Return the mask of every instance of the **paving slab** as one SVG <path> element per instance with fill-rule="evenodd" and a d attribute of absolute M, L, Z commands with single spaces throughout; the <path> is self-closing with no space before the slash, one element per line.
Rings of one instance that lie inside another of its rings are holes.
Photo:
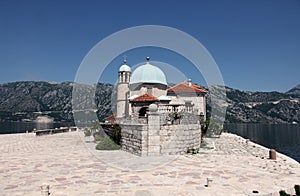
<path fill-rule="evenodd" d="M 268 160 L 268 150 L 269 150 L 235 135 L 225 133 L 219 138 L 206 138 L 209 148 L 201 150 L 199 154 L 189 155 L 154 157 L 139 157 L 123 151 L 95 151 L 95 144 L 91 138 L 85 137 L 81 131 L 35 137 L 33 133 L 0 135 L 0 195 L 41 195 L 40 186 L 44 183 L 50 185 L 50 195 L 172 195 L 278 195 L 279 190 L 283 189 L 293 194 L 293 186 L 300 183 L 300 167 L 299 163 L 277 152 L 277 160 Z M 207 177 L 212 181 L 207 188 Z"/>

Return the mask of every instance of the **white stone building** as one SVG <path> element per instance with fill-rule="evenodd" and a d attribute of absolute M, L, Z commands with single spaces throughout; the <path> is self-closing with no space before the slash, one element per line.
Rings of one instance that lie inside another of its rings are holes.
<path fill-rule="evenodd" d="M 199 121 L 199 117 L 202 112 L 205 115 L 206 108 L 205 103 L 205 97 L 206 91 L 199 86 L 191 83 L 190 81 L 180 83 L 168 89 L 166 77 L 163 71 L 149 62 L 149 58 L 147 56 L 147 63 L 135 69 L 133 73 L 125 60 L 123 65 L 119 68 L 117 90 L 117 110 L 116 121 L 122 126 L 121 135 L 121 141 L 122 149 L 141 156 L 155 156 L 167 154 L 183 154 L 191 149 L 196 150 L 200 148 L 200 143 L 201 133 Z"/>
<path fill-rule="evenodd" d="M 147 63 L 136 68 L 132 74 L 131 68 L 127 65 L 125 60 L 123 65 L 119 68 L 117 90 L 117 118 L 132 117 L 140 118 L 144 117 L 147 113 L 149 105 L 153 103 L 157 104 L 160 110 L 175 110 L 178 112 L 188 109 L 192 112 L 198 115 L 202 114 L 206 115 L 206 108 L 205 99 L 206 91 L 202 89 L 199 85 L 193 84 L 189 81 L 182 82 L 170 88 L 169 89 L 164 72 L 154 65 L 150 64 L 148 56 L 147 59 Z"/>

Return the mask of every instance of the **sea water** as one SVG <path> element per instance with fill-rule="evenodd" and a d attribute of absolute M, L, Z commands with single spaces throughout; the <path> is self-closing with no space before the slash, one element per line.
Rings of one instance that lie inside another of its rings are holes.
<path fill-rule="evenodd" d="M 236 134 L 245 138 L 249 139 L 254 142 L 264 146 L 268 148 L 273 149 L 286 155 L 300 162 L 300 124 L 251 124 L 246 123 L 242 124 L 224 124 L 224 131 Z"/>
<path fill-rule="evenodd" d="M 73 124 L 75 123 L 65 122 L 53 122 L 47 123 L 29 122 L 0 122 L 0 134 L 4 134 L 21 133 L 30 132 L 34 130 L 52 129 L 55 128 L 63 127 L 67 126 L 67 127 L 75 125 Z"/>

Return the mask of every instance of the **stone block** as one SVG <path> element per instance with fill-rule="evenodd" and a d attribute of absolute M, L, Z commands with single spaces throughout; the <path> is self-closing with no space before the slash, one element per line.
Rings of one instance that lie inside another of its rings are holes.
<path fill-rule="evenodd" d="M 148 152 L 148 156 L 160 156 L 162 155 L 158 152 Z"/>
<path fill-rule="evenodd" d="M 160 135 L 167 135 L 168 134 L 168 130 L 167 130 L 164 128 L 160 130 Z"/>
<path fill-rule="evenodd" d="M 142 136 L 147 135 L 148 135 L 148 131 L 146 130 L 147 131 L 143 130 L 142 129 L 141 134 Z"/>
<path fill-rule="evenodd" d="M 139 135 L 138 134 L 138 131 L 136 130 L 132 130 L 132 134 L 135 136 Z"/>
<path fill-rule="evenodd" d="M 159 130 L 157 129 L 149 129 L 148 133 L 149 137 L 151 135 L 159 135 Z"/>
<path fill-rule="evenodd" d="M 148 156 L 150 152 L 151 153 L 158 153 L 159 155 L 160 151 L 160 146 L 150 146 L 149 144 L 148 149 Z"/>
<path fill-rule="evenodd" d="M 147 156 L 148 154 L 147 150 L 142 150 L 140 153 L 141 156 Z"/>
<path fill-rule="evenodd" d="M 162 148 L 171 149 L 177 148 L 175 147 L 177 146 L 175 142 L 171 142 L 163 144 Z"/>
<path fill-rule="evenodd" d="M 151 146 L 160 145 L 160 136 L 149 136 L 148 139 L 148 145 Z"/>

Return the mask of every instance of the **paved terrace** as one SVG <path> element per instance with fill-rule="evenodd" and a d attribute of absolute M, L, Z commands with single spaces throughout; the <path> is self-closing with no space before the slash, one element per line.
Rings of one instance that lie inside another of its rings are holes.
<path fill-rule="evenodd" d="M 215 150 L 202 150 L 200 154 L 194 155 L 189 155 L 141 158 L 122 151 L 94 151 L 94 145 L 89 139 L 84 137 L 82 132 L 71 132 L 37 137 L 33 133 L 24 134 L 0 135 L 0 195 L 41 195 L 40 186 L 44 183 L 50 184 L 50 195 L 135 195 L 139 196 L 162 195 L 264 195 L 278 195 L 279 190 L 284 189 L 291 193 L 295 184 L 300 184 L 300 164 L 282 155 L 277 154 L 277 161 L 268 160 L 268 150 L 252 143 L 247 144 L 245 140 L 235 135 L 224 134 L 214 144 L 214 140 L 208 140 L 211 146 L 215 146 Z M 210 186 L 206 187 L 208 177 L 212 179 Z M 260 193 L 253 193 L 254 189 Z"/>

